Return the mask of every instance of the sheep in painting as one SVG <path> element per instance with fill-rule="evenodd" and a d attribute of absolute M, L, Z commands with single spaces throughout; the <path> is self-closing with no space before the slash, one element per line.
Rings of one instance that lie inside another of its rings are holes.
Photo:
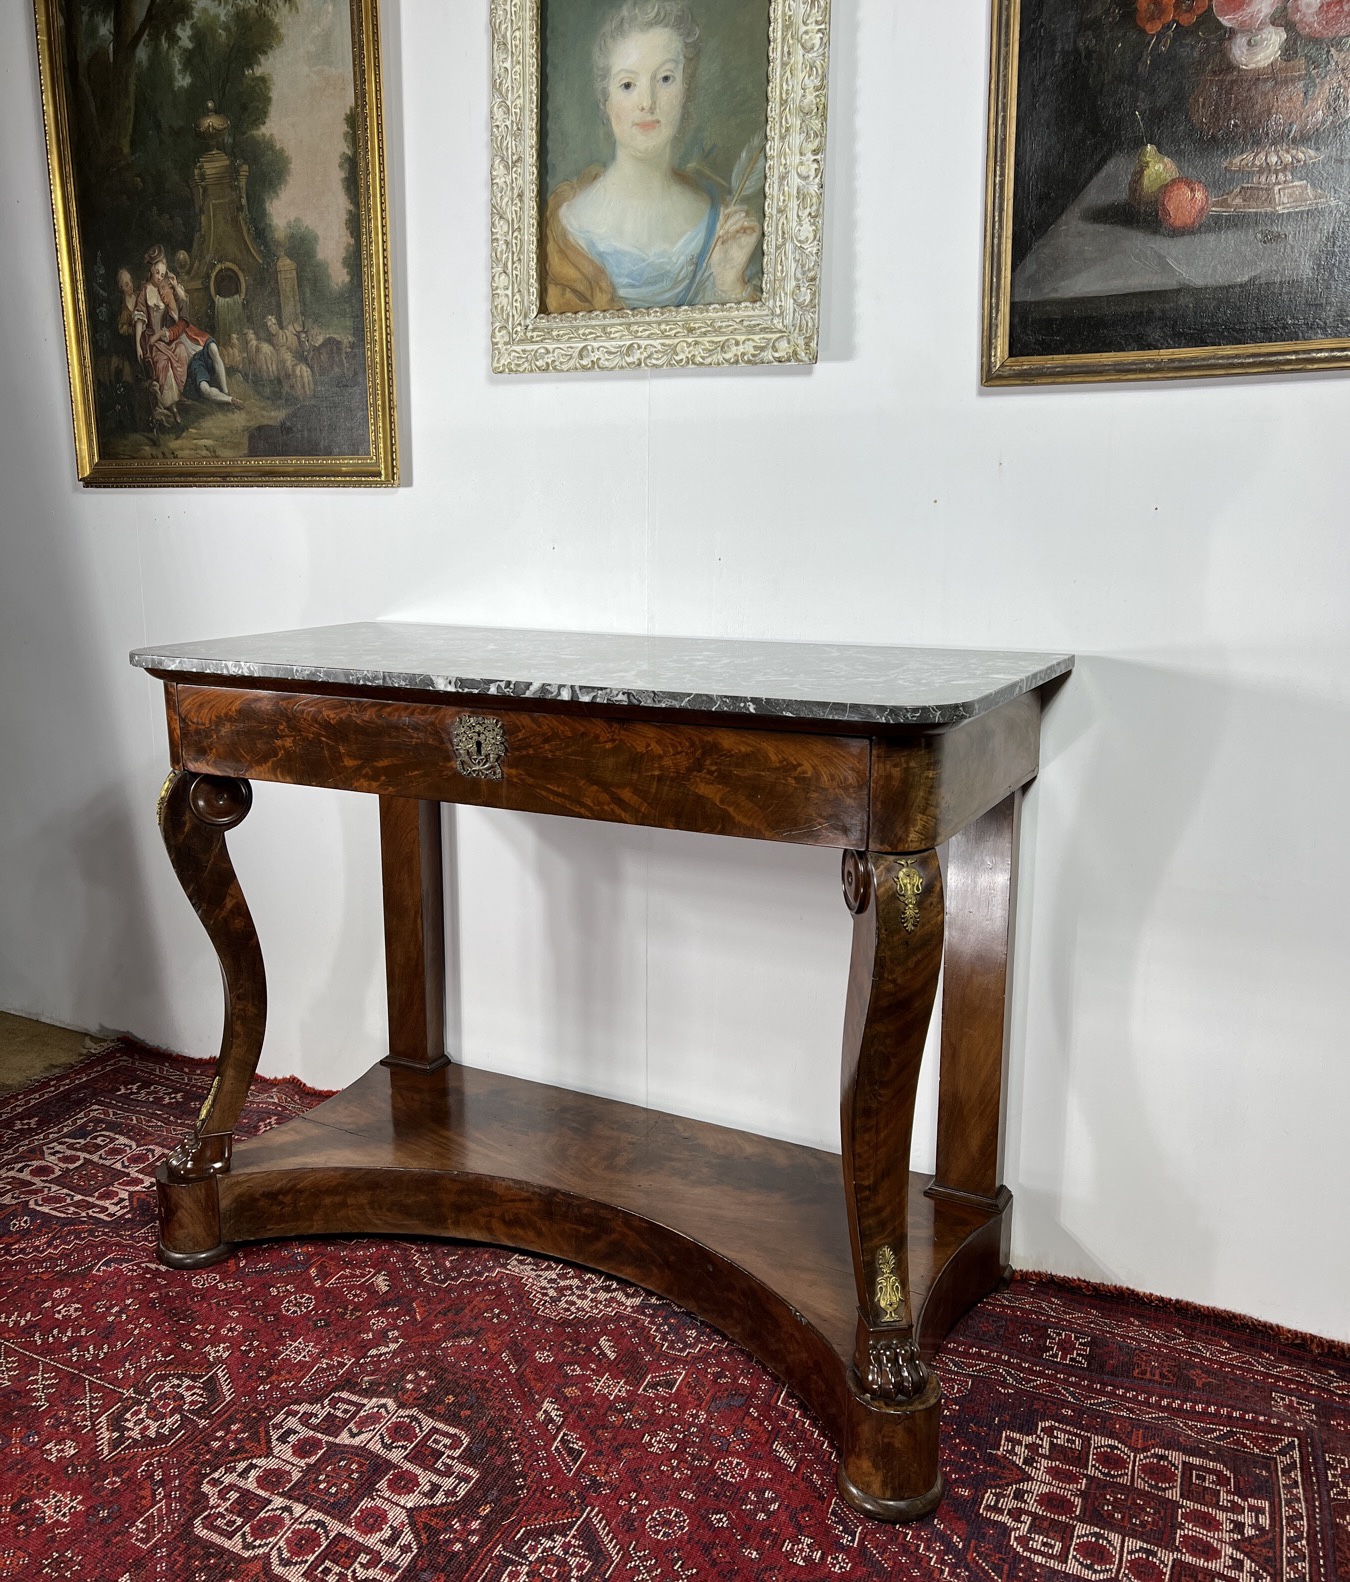
<path fill-rule="evenodd" d="M 260 340 L 252 329 L 246 331 L 246 343 L 249 372 L 257 379 L 275 382 L 278 376 L 277 358 L 274 348 L 265 341 Z"/>

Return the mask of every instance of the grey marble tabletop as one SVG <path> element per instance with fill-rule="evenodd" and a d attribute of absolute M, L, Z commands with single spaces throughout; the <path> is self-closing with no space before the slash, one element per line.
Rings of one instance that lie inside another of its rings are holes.
<path fill-rule="evenodd" d="M 298 681 L 488 697 L 518 698 L 885 725 L 948 724 L 976 716 L 1071 669 L 1073 656 L 1033 652 L 799 643 L 461 627 L 395 622 L 367 622 L 146 647 L 131 652 L 132 665 L 161 671 L 242 679 Z"/>

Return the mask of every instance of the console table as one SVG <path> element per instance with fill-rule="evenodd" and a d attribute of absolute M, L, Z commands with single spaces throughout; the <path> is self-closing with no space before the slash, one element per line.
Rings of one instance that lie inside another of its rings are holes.
<path fill-rule="evenodd" d="M 1005 1277 L 1011 1199 L 1001 1180 L 1004 1069 L 1019 800 L 1037 769 L 1042 698 L 1073 663 L 1059 655 L 645 638 L 367 623 L 146 648 L 130 658 L 164 683 L 172 768 L 160 798 L 159 823 L 173 866 L 222 963 L 227 1011 L 215 1076 L 194 1128 L 157 1170 L 161 1261 L 196 1269 L 257 1238 L 355 1233 L 445 1236 L 534 1251 L 608 1271 L 672 1299 L 743 1344 L 801 1396 L 839 1446 L 839 1489 L 853 1506 L 879 1519 L 912 1520 L 939 1503 L 939 1385 L 928 1361 L 955 1320 Z M 450 1063 L 445 1047 L 440 822 L 441 801 L 838 848 L 853 931 L 841 1070 L 841 1156 Z M 224 840 L 250 810 L 252 779 L 362 791 L 379 797 L 390 1054 L 349 1089 L 260 1138 L 232 1138 L 262 1046 L 266 1002 L 262 952 Z M 920 1059 L 944 962 L 936 1174 L 909 1172 L 910 1139 Z"/>

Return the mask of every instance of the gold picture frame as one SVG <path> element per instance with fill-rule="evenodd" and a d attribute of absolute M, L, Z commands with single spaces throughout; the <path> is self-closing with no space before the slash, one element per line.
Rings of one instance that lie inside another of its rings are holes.
<path fill-rule="evenodd" d="M 830 12 L 829 0 L 689 0 L 686 7 L 637 3 L 637 16 L 675 22 L 703 54 L 701 82 L 679 111 L 679 137 L 670 158 L 675 177 L 699 197 L 709 217 L 702 261 L 689 262 L 688 302 L 630 306 L 601 266 L 572 252 L 582 283 L 566 311 L 548 310 L 557 279 L 550 260 L 560 193 L 578 191 L 600 171 L 608 175 L 603 145 L 620 158 L 612 123 L 592 74 L 599 30 L 622 26 L 620 0 L 492 0 L 492 368 L 498 374 L 751 364 L 813 363 L 817 360 Z M 761 237 L 736 283 L 742 299 L 719 298 L 715 264 L 723 232 L 717 222 L 750 212 Z M 576 168 L 588 158 L 587 147 L 601 160 L 582 175 Z M 699 130 L 701 118 L 721 131 L 711 138 Z M 681 8 L 692 14 L 692 27 L 675 16 Z"/>
<path fill-rule="evenodd" d="M 35 0 L 37 40 L 78 474 L 85 486 L 396 485 L 398 474 L 378 14 L 378 0 L 218 7 L 204 44 L 195 5 L 96 8 L 86 0 Z M 266 194 L 287 196 L 297 219 L 273 227 Z M 212 78 L 211 40 L 230 60 Z M 198 81 L 223 83 L 219 107 Z M 164 63 L 175 49 L 183 62 L 175 74 Z M 292 127 L 294 158 L 283 140 Z"/>
<path fill-rule="evenodd" d="M 1350 38 L 1332 41 L 1299 33 L 1296 8 L 1272 1 L 1273 23 L 1260 35 L 1238 34 L 1206 0 L 1092 0 L 1066 9 L 1059 0 L 993 0 L 981 374 L 985 385 L 1095 382 L 1315 370 L 1350 365 L 1350 243 L 1344 236 L 1346 146 L 1350 131 Z M 1172 209 L 1158 195 L 1171 181 L 1180 181 Z M 1253 63 L 1251 48 L 1272 45 Z"/>

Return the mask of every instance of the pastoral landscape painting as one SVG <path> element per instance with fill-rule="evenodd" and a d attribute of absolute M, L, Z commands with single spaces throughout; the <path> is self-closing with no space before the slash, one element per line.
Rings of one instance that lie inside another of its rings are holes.
<path fill-rule="evenodd" d="M 378 78 L 375 0 L 38 0 L 38 23 L 81 477 L 90 482 L 391 482 L 394 472 Z"/>

